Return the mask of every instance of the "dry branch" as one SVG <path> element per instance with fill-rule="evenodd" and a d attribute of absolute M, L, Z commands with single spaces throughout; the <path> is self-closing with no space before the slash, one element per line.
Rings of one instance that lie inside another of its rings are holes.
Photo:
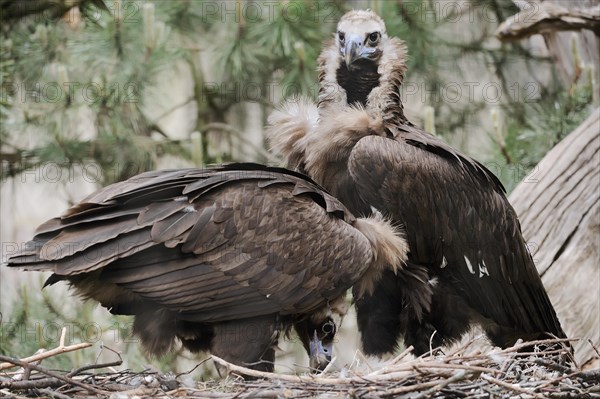
<path fill-rule="evenodd" d="M 83 343 L 75 344 L 67 346 L 64 345 L 66 330 L 66 328 L 63 328 L 59 342 L 59 346 L 51 350 L 42 352 L 19 360 L 22 363 L 28 364 L 61 354 L 82 349 L 92 346 L 92 344 L 88 343 Z M 12 361 L 7 361 L 4 363 L 0 363 L 0 371 L 6 369 L 20 366 Z"/>
<path fill-rule="evenodd" d="M 509 18 L 500 25 L 496 31 L 496 36 L 499 40 L 506 41 L 510 41 L 519 40 L 537 34 L 541 34 L 562 31 L 587 29 L 593 31 L 596 35 L 600 35 L 600 6 L 584 9 L 569 9 L 550 2 L 528 3 L 527 8 Z"/>

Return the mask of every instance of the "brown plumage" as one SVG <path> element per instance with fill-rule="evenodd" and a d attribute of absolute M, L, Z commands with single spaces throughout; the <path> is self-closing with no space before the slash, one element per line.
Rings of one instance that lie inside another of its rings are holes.
<path fill-rule="evenodd" d="M 456 341 L 474 324 L 479 324 L 494 344 L 504 347 L 513 344 L 519 337 L 527 340 L 545 336 L 565 336 L 524 241 L 517 216 L 506 198 L 504 189 L 498 179 L 481 164 L 413 125 L 404 116 L 399 90 L 404 76 L 406 52 L 402 41 L 387 36 L 383 21 L 371 11 L 351 11 L 340 20 L 335 39 L 327 43 L 319 58 L 320 87 L 318 108 L 307 102 L 287 106 L 271 115 L 269 133 L 274 149 L 284 155 L 290 167 L 305 171 L 338 198 L 356 215 L 370 215 L 374 208 L 405 228 L 409 245 L 409 259 L 401 278 L 390 275 L 377 283 L 374 294 L 356 299 L 358 323 L 366 353 L 381 354 L 392 351 L 400 335 L 421 354 L 430 348 L 430 337 L 434 347 Z M 415 278 L 406 280 L 408 271 L 413 271 Z M 374 67 L 379 79 L 373 79 Z"/>
<path fill-rule="evenodd" d="M 252 164 L 233 164 L 213 169 L 191 169 L 148 172 L 100 190 L 69 209 L 64 215 L 50 220 L 39 227 L 34 238 L 19 255 L 11 257 L 8 266 L 29 270 L 53 272 L 46 284 L 67 280 L 81 297 L 94 299 L 115 314 L 135 315 L 134 330 L 149 353 L 161 354 L 169 350 L 177 339 L 191 351 L 207 350 L 234 363 L 264 370 L 273 370 L 274 350 L 280 334 L 295 326 L 305 347 L 315 361 L 314 366 L 323 367 L 330 356 L 313 340 L 315 333 L 325 346 L 331 343 L 335 331 L 330 315 L 344 312 L 343 295 L 353 284 L 360 293 L 372 292 L 375 281 L 386 271 L 395 272 L 403 266 L 407 249 L 405 241 L 380 215 L 357 219 L 337 200 L 309 179 L 294 172 Z"/>

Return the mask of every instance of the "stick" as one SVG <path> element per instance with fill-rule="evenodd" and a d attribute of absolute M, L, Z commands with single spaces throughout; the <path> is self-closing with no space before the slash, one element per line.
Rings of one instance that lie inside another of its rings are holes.
<path fill-rule="evenodd" d="M 84 371 L 95 369 L 111 367 L 115 366 L 119 366 L 123 363 L 121 359 L 116 361 L 107 363 L 99 364 L 95 364 L 83 366 L 76 369 L 75 369 L 67 374 L 65 375 L 68 377 L 72 377 L 77 375 Z"/>
<path fill-rule="evenodd" d="M 63 346 L 64 341 L 58 347 L 48 351 L 25 358 L 19 360 L 19 361 L 27 364 L 33 362 L 45 359 L 56 355 L 78 350 L 92 346 L 92 343 L 80 343 L 68 346 Z M 0 364 L 0 370 L 12 368 L 18 366 L 10 361 L 5 362 Z M 63 339 L 61 335 L 61 342 Z M 63 333 L 65 330 L 63 328 Z"/>
<path fill-rule="evenodd" d="M 424 398 L 431 397 L 433 393 L 437 392 L 444 388 L 451 383 L 453 383 L 463 379 L 469 374 L 464 370 L 459 370 L 461 371 L 455 372 L 453 376 L 440 382 L 440 383 L 433 387 L 421 393 L 414 398 L 419 399 Z"/>
<path fill-rule="evenodd" d="M 486 374 L 481 374 L 481 378 L 487 381 L 497 385 L 505 388 L 519 393 L 524 394 L 530 395 L 536 398 L 544 399 L 545 396 L 535 393 L 530 390 L 524 389 L 517 386 L 516 385 L 499 380 Z"/>
<path fill-rule="evenodd" d="M 390 389 L 386 389 L 385 392 L 386 396 L 398 395 L 401 394 L 416 391 L 421 389 L 428 388 L 438 385 L 440 383 L 437 381 L 430 381 L 406 386 Z"/>
<path fill-rule="evenodd" d="M 318 375 L 320 377 L 324 375 L 331 370 L 335 361 L 336 359 L 337 361 L 337 357 L 334 357 L 327 365 Z"/>
<path fill-rule="evenodd" d="M 414 350 L 414 347 L 411 345 L 408 347 L 401 353 L 391 361 L 391 364 L 396 364 L 401 360 L 404 358 Z"/>
<path fill-rule="evenodd" d="M 321 378 L 315 379 L 315 378 L 292 375 L 281 374 L 270 372 L 266 372 L 250 369 L 242 366 L 238 366 L 228 362 L 212 354 L 211 358 L 217 363 L 223 366 L 229 370 L 246 376 L 270 379 L 280 379 L 280 380 L 298 383 L 313 382 L 317 382 L 327 384 L 346 383 L 351 380 L 348 378 Z"/>
<path fill-rule="evenodd" d="M 596 347 L 592 341 L 591 339 L 586 340 L 588 341 L 588 342 L 592 347 L 600 359 L 600 352 Z"/>
<path fill-rule="evenodd" d="M 568 342 L 576 342 L 580 340 L 576 338 L 557 338 L 555 339 L 548 339 L 528 341 L 523 341 L 509 348 L 504 349 L 500 351 L 500 353 L 505 352 L 517 351 L 522 348 L 530 346 L 538 345 L 543 344 L 552 344 Z"/>
<path fill-rule="evenodd" d="M 18 359 L 14 359 L 6 356 L 0 355 L 0 360 L 25 368 L 29 368 L 72 385 L 77 386 L 84 389 L 92 392 L 98 394 L 106 395 L 107 392 L 88 385 L 84 384 L 72 379 L 50 371 L 43 367 L 32 364 L 22 361 Z M 0 387 L 4 386 L 4 382 L 0 382 Z"/>
<path fill-rule="evenodd" d="M 40 389 L 40 393 L 41 392 L 51 397 L 53 397 L 59 399 L 72 399 L 70 396 L 60 393 L 56 391 L 53 391 L 49 389 Z"/>
<path fill-rule="evenodd" d="M 63 381 L 52 378 L 42 378 L 42 379 L 22 381 L 15 381 L 9 380 L 0 382 L 0 386 L 13 390 L 21 390 L 37 388 L 50 388 L 59 387 L 65 385 Z"/>
<path fill-rule="evenodd" d="M 411 353 L 414 348 L 412 345 L 408 347 L 401 353 L 393 359 L 384 364 L 381 368 L 372 371 L 366 375 L 366 377 L 377 376 L 375 375 L 385 374 L 394 371 L 396 366 L 398 362 Z M 368 367 L 372 370 L 370 366 Z"/>

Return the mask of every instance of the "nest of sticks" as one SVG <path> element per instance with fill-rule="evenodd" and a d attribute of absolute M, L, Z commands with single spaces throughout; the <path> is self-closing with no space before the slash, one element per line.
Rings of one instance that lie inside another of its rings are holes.
<path fill-rule="evenodd" d="M 87 397 L 127 398 L 140 397 L 258 398 L 335 397 L 379 398 L 390 397 L 423 398 L 578 398 L 600 398 L 600 369 L 582 371 L 568 356 L 563 344 L 566 340 L 555 339 L 517 344 L 510 348 L 482 353 L 472 349 L 472 341 L 448 354 L 438 351 L 416 358 L 410 357 L 411 347 L 374 370 L 355 365 L 338 371 L 324 371 L 320 373 L 286 374 L 261 372 L 234 365 L 214 356 L 204 360 L 213 362 L 229 372 L 229 376 L 219 381 L 198 382 L 191 379 L 188 372 L 176 375 L 167 375 L 149 370 L 134 372 L 130 370 L 114 371 L 122 362 L 121 358 L 111 363 L 87 365 L 68 372 L 50 370 L 39 365 L 42 359 L 91 346 L 87 343 L 65 346 L 63 340 L 55 349 L 23 359 L 0 356 L 0 394 L 15 397 L 45 397 L 61 399 Z"/>

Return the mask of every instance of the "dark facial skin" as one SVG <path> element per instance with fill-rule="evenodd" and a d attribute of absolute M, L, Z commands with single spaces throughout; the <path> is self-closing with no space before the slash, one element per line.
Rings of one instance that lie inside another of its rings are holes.
<path fill-rule="evenodd" d="M 328 365 L 332 358 L 333 344 L 334 338 L 337 330 L 332 318 L 328 317 L 319 323 L 315 323 L 307 319 L 295 323 L 295 327 L 305 349 L 309 355 L 309 362 L 311 369 L 322 371 Z"/>
<path fill-rule="evenodd" d="M 378 48 L 381 40 L 381 32 L 372 32 L 363 37 L 358 35 L 347 35 L 343 32 L 338 32 L 337 37 L 343 59 L 347 67 L 351 69 L 353 63 L 359 60 L 365 60 L 376 61 L 381 55 L 381 49 Z"/>

